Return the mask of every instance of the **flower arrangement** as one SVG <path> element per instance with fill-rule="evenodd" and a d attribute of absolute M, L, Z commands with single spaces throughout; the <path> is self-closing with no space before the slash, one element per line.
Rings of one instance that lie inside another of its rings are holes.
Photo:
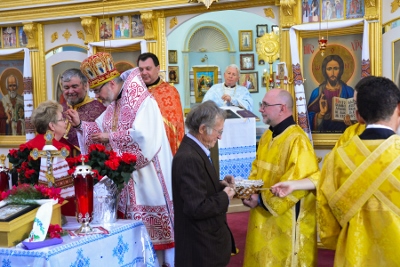
<path fill-rule="evenodd" d="M 64 199 L 60 196 L 61 188 L 49 187 L 42 185 L 21 184 L 17 186 L 13 186 L 10 190 L 0 192 L 0 200 L 6 200 L 10 203 L 21 204 L 29 203 L 33 200 L 42 199 L 54 199 L 58 200 L 58 203 L 61 204 L 63 203 Z"/>
<path fill-rule="evenodd" d="M 63 236 L 67 234 L 62 228 L 59 224 L 50 224 L 48 230 L 47 234 L 47 238 L 61 238 L 61 236 Z"/>
<path fill-rule="evenodd" d="M 29 155 L 33 147 L 29 147 L 26 143 L 20 145 L 18 150 L 12 148 L 7 156 L 9 161 L 14 167 L 9 171 L 12 173 L 18 173 L 19 183 L 25 183 L 34 185 L 38 183 L 40 167 L 40 159 L 35 160 Z"/>
<path fill-rule="evenodd" d="M 114 151 L 110 151 L 106 150 L 105 146 L 98 144 L 94 144 L 89 147 L 88 155 L 82 155 L 72 158 L 67 158 L 67 161 L 70 167 L 69 174 L 72 175 L 75 171 L 77 165 L 81 164 L 83 156 L 85 164 L 86 164 L 92 167 L 92 171 L 96 174 L 98 182 L 105 176 L 109 177 L 117 186 L 119 192 L 123 189 L 124 184 L 128 183 L 131 178 L 131 173 L 135 170 L 136 162 L 136 156 L 132 154 L 128 153 L 124 153 L 119 157 Z"/>

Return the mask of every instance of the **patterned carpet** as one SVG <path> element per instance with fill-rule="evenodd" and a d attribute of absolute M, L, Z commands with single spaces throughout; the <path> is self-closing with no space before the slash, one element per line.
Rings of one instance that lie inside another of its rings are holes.
<path fill-rule="evenodd" d="M 236 245 L 239 249 L 239 254 L 232 256 L 228 267 L 243 267 L 243 261 L 245 242 L 249 212 L 237 212 L 235 213 L 228 213 L 227 217 L 229 226 L 232 232 L 235 239 Z M 318 249 L 318 267 L 333 267 L 334 251 L 322 249 Z"/>

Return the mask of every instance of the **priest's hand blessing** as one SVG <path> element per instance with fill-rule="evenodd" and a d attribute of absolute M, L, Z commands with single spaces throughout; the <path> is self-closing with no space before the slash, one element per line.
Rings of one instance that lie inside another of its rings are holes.
<path fill-rule="evenodd" d="M 81 125 L 81 121 L 79 117 L 79 115 L 77 111 L 72 109 L 69 109 L 64 112 L 65 117 L 66 117 L 73 127 L 77 128 Z"/>

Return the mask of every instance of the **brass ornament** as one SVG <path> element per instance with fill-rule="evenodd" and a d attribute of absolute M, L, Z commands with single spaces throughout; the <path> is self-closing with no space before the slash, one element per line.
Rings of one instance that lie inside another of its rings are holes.
<path fill-rule="evenodd" d="M 272 8 L 265 8 L 264 11 L 264 13 L 266 17 L 269 17 L 274 19 L 275 17 L 275 16 L 274 12 Z"/>
<path fill-rule="evenodd" d="M 400 6 L 400 1 L 398 0 L 393 0 L 393 2 L 391 4 L 392 10 L 391 8 L 391 13 L 394 13 Z"/>
<path fill-rule="evenodd" d="M 170 23 L 169 28 L 171 29 L 177 25 L 178 25 L 178 20 L 176 16 L 174 17 L 170 20 Z"/>
<path fill-rule="evenodd" d="M 54 32 L 51 36 L 51 43 L 54 43 L 58 38 L 58 32 Z"/>
<path fill-rule="evenodd" d="M 69 39 L 72 35 L 67 28 L 66 31 L 61 35 L 66 39 L 67 43 Z"/>
<path fill-rule="evenodd" d="M 87 44 L 95 41 L 95 36 L 96 23 L 97 19 L 93 17 L 82 17 L 81 20 L 81 24 L 84 30 L 85 35 L 84 43 Z M 79 38 L 79 33 L 78 36 Z"/>

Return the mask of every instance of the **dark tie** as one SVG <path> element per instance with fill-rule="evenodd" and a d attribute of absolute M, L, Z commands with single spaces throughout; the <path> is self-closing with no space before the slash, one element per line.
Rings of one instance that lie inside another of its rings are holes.
<path fill-rule="evenodd" d="M 208 158 L 211 164 L 213 165 L 213 163 L 210 155 L 209 154 Z"/>

